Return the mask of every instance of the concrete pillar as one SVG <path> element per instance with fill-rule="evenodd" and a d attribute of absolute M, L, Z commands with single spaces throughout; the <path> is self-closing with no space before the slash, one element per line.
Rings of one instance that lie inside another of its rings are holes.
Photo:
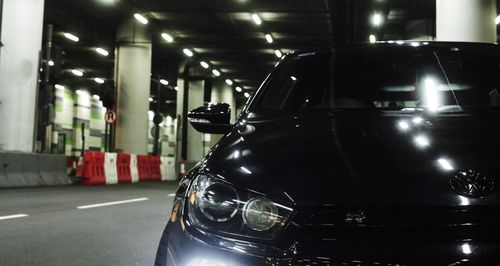
<path fill-rule="evenodd" d="M 213 83 L 210 100 L 210 102 L 214 103 L 218 103 L 223 102 L 229 104 L 231 107 L 231 123 L 235 123 L 237 111 L 236 106 L 236 100 L 234 96 L 234 91 L 233 87 L 228 85 L 222 80 L 216 78 Z M 210 148 L 217 143 L 223 135 L 210 135 Z"/>
<path fill-rule="evenodd" d="M 497 41 L 495 20 L 496 14 L 496 0 L 436 0 L 436 39 L 439 41 L 454 41 L 477 42 L 483 42 L 494 43 Z"/>
<path fill-rule="evenodd" d="M 37 94 L 39 66 L 39 59 L 42 43 L 44 0 L 3 0 L 3 4 L 1 20 L 1 40 L 3 45 L 0 49 L 0 150 L 32 152 L 34 144 L 35 116 L 37 101 Z"/>
<path fill-rule="evenodd" d="M 115 138 L 115 148 L 127 153 L 140 154 L 147 154 L 148 142 L 148 118 L 150 87 L 152 50 L 151 37 L 148 26 L 139 23 L 135 20 L 130 20 L 123 23 L 118 30 L 118 45 L 116 49 L 115 64 L 115 77 L 117 92 L 117 119 Z"/>

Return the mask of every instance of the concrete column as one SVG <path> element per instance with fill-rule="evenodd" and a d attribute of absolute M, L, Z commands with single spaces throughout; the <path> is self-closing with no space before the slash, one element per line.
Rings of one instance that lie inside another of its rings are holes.
<path fill-rule="evenodd" d="M 233 87 L 228 85 L 222 80 L 216 78 L 213 83 L 211 94 L 210 102 L 215 103 L 219 103 L 223 102 L 229 104 L 231 107 L 231 123 L 235 123 L 237 111 L 236 108 L 236 100 L 234 96 L 234 91 Z M 222 135 L 210 135 L 210 147 L 216 144 L 222 137 Z"/>
<path fill-rule="evenodd" d="M 0 150 L 32 152 L 34 139 L 35 125 L 35 116 L 37 101 L 37 94 L 39 66 L 39 59 L 42 43 L 44 0 L 3 0 L 1 27 L 1 41 L 4 46 L 0 48 Z"/>
<path fill-rule="evenodd" d="M 439 41 L 454 41 L 477 42 L 483 42 L 494 43 L 497 41 L 495 20 L 496 14 L 496 0 L 436 0 L 436 39 Z"/>
<path fill-rule="evenodd" d="M 183 79 L 179 79 L 177 83 L 178 84 L 177 99 L 177 118 L 180 122 L 181 126 L 177 133 L 177 160 L 186 159 L 186 169 L 190 168 L 204 157 L 203 134 L 197 131 L 187 121 L 186 131 L 187 129 L 187 134 L 185 142 L 187 143 L 186 158 L 182 158 L 182 153 L 183 133 L 182 122 L 187 113 L 183 110 L 187 109 L 187 112 L 204 104 L 204 95 L 205 81 L 201 80 L 191 81 L 187 83 Z M 187 96 L 187 108 L 184 107 L 185 99 L 186 94 Z M 186 91 L 186 84 L 188 84 L 189 91 Z"/>
<path fill-rule="evenodd" d="M 150 87 L 152 50 L 151 37 L 148 26 L 141 24 L 134 20 L 130 20 L 123 23 L 118 30 L 118 45 L 116 49 L 115 64 L 115 77 L 117 92 L 117 119 L 115 138 L 115 147 L 127 153 L 140 154 L 147 154 L 148 142 L 148 118 Z"/>

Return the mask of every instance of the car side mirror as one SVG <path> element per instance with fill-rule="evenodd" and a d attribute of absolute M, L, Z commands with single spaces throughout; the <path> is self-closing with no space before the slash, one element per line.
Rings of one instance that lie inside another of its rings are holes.
<path fill-rule="evenodd" d="M 194 128 L 198 131 L 202 133 L 217 134 L 224 134 L 229 133 L 233 125 L 230 123 L 231 111 L 230 105 L 226 103 L 209 103 L 208 105 L 199 107 L 194 109 L 189 112 L 187 116 L 188 120 Z"/>

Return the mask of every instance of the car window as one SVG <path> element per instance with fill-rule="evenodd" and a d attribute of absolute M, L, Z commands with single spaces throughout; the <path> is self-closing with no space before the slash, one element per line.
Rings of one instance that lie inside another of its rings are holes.
<path fill-rule="evenodd" d="M 489 57 L 446 49 L 435 51 L 429 49 L 418 51 L 384 49 L 380 51 L 343 51 L 314 54 L 298 55 L 285 61 L 269 82 L 264 90 L 259 104 L 259 108 L 274 110 L 301 110 L 331 108 L 381 108 L 388 109 L 421 108 L 439 109 L 447 106 L 478 107 L 499 107 L 499 82 L 500 73 L 498 57 Z"/>

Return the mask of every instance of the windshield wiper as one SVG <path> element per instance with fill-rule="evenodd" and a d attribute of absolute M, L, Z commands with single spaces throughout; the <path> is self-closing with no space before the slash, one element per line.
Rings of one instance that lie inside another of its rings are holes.
<path fill-rule="evenodd" d="M 452 105 L 442 106 L 443 107 L 453 106 L 457 106 L 461 108 L 459 103 L 458 98 L 457 98 L 452 85 L 450 82 L 445 70 L 444 69 L 438 56 L 436 52 L 434 50 L 433 54 L 436 59 L 441 71 L 442 71 L 443 75 L 445 78 L 455 101 L 456 105 Z"/>

